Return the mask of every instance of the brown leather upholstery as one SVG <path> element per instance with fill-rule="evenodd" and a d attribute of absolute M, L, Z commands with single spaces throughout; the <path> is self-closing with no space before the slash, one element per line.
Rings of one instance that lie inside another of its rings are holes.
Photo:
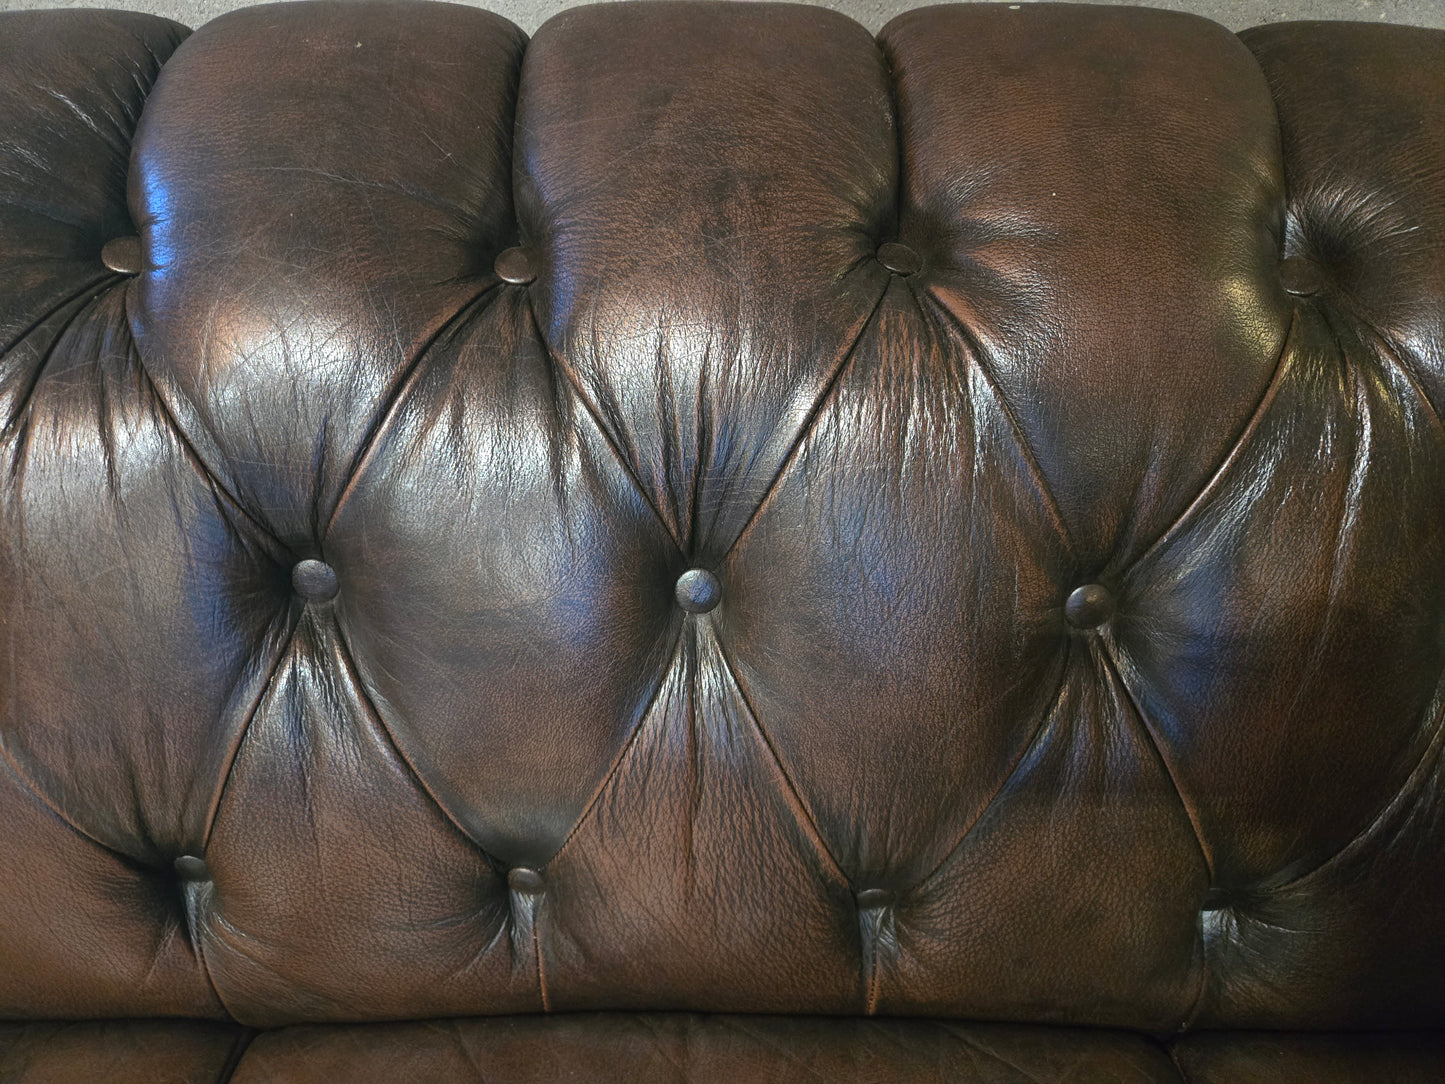
<path fill-rule="evenodd" d="M 173 1016 L 226 1023 L 184 1025 L 24 1023 L 0 1032 L 0 1067 L 23 1079 L 45 1056 L 186 1058 L 199 1079 L 319 1079 L 343 1055 L 361 1079 L 411 1049 L 427 1073 L 480 1079 L 530 1045 L 552 1057 L 655 1059 L 657 1079 L 770 1078 L 769 1057 L 838 1059 L 836 1076 L 995 1080 L 978 1044 L 1037 1079 L 1064 1075 L 1079 1057 L 1150 1079 L 1328 1078 L 1302 1066 L 1400 1063 L 1399 1077 L 1445 1069 L 1433 1040 L 1199 1037 L 1168 1048 L 1147 1037 L 1210 1028 L 1435 1028 L 1445 1024 L 1445 32 L 1356 24 L 1280 24 L 1239 35 L 1177 12 L 1062 5 L 958 5 L 909 12 L 879 34 L 812 6 L 663 2 L 577 8 L 527 39 L 498 16 L 459 6 L 369 0 L 243 8 L 189 33 L 157 17 L 88 10 L 0 14 L 0 1018 L 39 1020 Z M 252 1032 L 274 1026 L 591 1010 L 830 1015 L 832 1022 L 647 1016 Z M 1099 1033 L 848 1021 L 867 1014 L 1133 1029 Z"/>
<path fill-rule="evenodd" d="M 1335 1034 L 1204 1032 L 1169 1041 L 1116 1030 L 879 1018 L 708 1016 L 678 1013 L 540 1015 L 345 1025 L 302 1025 L 264 1031 L 203 1021 L 118 1021 L 0 1024 L 0 1079 L 17 1084 L 104 1080 L 113 1084 L 211 1084 L 217 1080 L 234 1084 L 392 1084 L 401 1081 L 543 1084 L 575 1079 L 606 1084 L 689 1084 L 716 1081 L 792 1084 L 799 1079 L 877 1084 L 1010 1084 L 1064 1081 L 1142 1084 L 1356 1084 L 1385 1081 L 1395 1084 L 1438 1084 L 1445 1059 L 1445 1036 L 1417 1032 Z"/>

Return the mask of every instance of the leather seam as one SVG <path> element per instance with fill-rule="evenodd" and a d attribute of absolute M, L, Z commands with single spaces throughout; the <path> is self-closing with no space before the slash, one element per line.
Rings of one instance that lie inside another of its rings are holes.
<path fill-rule="evenodd" d="M 219 1071 L 215 1084 L 229 1084 L 240 1066 L 251 1043 L 258 1037 L 259 1032 L 254 1029 L 247 1028 L 234 1040 L 226 1060 Z"/>
<path fill-rule="evenodd" d="M 746 712 L 753 729 L 759 737 L 785 788 L 787 798 L 796 818 L 836 876 L 847 886 L 852 887 L 852 883 L 824 839 L 811 812 L 803 801 L 791 777 L 778 754 L 771 738 L 764 727 L 726 649 L 719 638 L 713 633 L 714 645 Z"/>
<path fill-rule="evenodd" d="M 472 295 L 419 346 L 414 356 L 385 392 L 361 441 L 353 455 L 336 500 L 318 537 L 318 543 L 323 544 L 330 535 L 343 508 L 388 430 L 419 380 L 423 365 L 433 348 L 453 333 L 484 304 L 489 294 L 500 291 L 500 281 L 490 282 Z"/>
<path fill-rule="evenodd" d="M 107 286 L 124 280 L 127 276 L 111 272 L 91 280 L 84 286 L 66 295 L 60 300 L 45 310 L 17 333 L 0 350 L 1 359 L 16 349 L 33 333 L 59 312 L 87 295 L 98 296 Z M 62 328 L 56 339 L 64 334 L 65 328 Z M 67 328 L 71 321 L 66 321 Z"/>
<path fill-rule="evenodd" d="M 298 629 L 304 617 L 304 609 L 288 607 L 288 611 L 294 609 L 294 617 L 289 612 L 290 626 L 284 642 L 272 662 L 252 704 L 247 711 L 243 722 L 229 748 L 224 764 L 224 769 L 208 808 L 202 831 L 202 851 L 209 847 L 212 832 L 243 745 L 253 722 L 282 665 L 292 650 Z"/>
<path fill-rule="evenodd" d="M 199 934 L 199 923 L 193 946 L 200 968 L 208 984 L 218 1003 L 226 1014 L 235 1022 L 239 1022 L 239 1018 L 220 991 L 206 953 L 203 939 Z"/>
<path fill-rule="evenodd" d="M 867 1016 L 876 1016 L 880 993 L 880 982 L 878 973 L 879 955 L 877 942 L 878 938 L 876 934 L 869 939 L 868 983 L 867 984 L 865 1010 Z"/>
<path fill-rule="evenodd" d="M 177 416 L 165 398 L 145 362 L 131 324 L 130 309 L 130 291 L 125 293 L 126 329 L 131 341 L 131 355 L 138 373 L 145 382 L 157 409 L 179 444 L 185 457 L 218 499 L 218 504 L 233 511 L 241 518 L 264 547 L 269 544 L 289 551 L 272 530 L 260 523 L 243 505 L 236 494 L 205 461 L 189 434 L 180 424 Z"/>
<path fill-rule="evenodd" d="M 1190 1079 L 1179 1060 L 1176 1049 L 1176 1044 L 1171 1041 L 1165 1045 L 1165 1051 L 1179 1078 L 1180 1084 L 1190 1084 Z"/>
<path fill-rule="evenodd" d="M 133 867 L 144 865 L 134 858 L 112 847 L 87 831 L 56 805 L 23 770 L 11 751 L 4 735 L 0 731 L 0 754 L 19 783 L 53 816 L 78 836 L 125 864 Z"/>
<path fill-rule="evenodd" d="M 721 565 L 741 544 L 772 501 L 782 481 L 811 435 L 819 419 L 837 394 L 847 370 L 851 367 L 858 347 L 877 316 L 892 285 L 891 273 L 848 346 L 841 354 L 833 370 L 825 381 L 772 477 L 768 482 L 752 512 L 716 564 Z"/>
<path fill-rule="evenodd" d="M 894 136 L 895 168 L 893 199 L 893 239 L 901 238 L 906 190 L 905 155 L 906 143 L 899 100 L 899 88 L 900 78 L 895 56 L 889 44 L 884 41 L 880 33 L 873 35 L 873 43 L 880 59 L 887 86 L 889 111 Z"/>
<path fill-rule="evenodd" d="M 583 389 L 569 366 L 543 333 L 529 292 L 527 294 L 527 307 L 533 329 L 553 370 L 560 373 L 605 443 L 619 467 L 639 497 L 650 511 L 677 552 L 685 557 L 686 553 L 682 543 L 661 513 L 603 421 L 597 408 Z"/>
<path fill-rule="evenodd" d="M 69 305 L 79 301 L 80 305 L 73 314 L 66 318 L 53 339 L 45 348 L 36 364 L 35 369 L 11 416 L 0 429 L 0 440 L 14 440 L 10 474 L 18 489 L 29 444 L 29 423 L 34 397 L 59 346 L 75 323 L 104 295 L 114 283 L 108 279 L 86 290 L 73 295 L 42 319 L 37 327 Z M 33 328 L 26 332 L 26 336 L 33 332 Z"/>
<path fill-rule="evenodd" d="M 1203 912 L 1201 911 L 1196 921 L 1196 926 L 1200 964 L 1200 975 L 1197 988 L 1190 1007 L 1182 1021 L 1178 1030 L 1180 1034 L 1192 1031 L 1203 1009 L 1209 988 L 1209 962 L 1208 947 L 1205 941 L 1203 931 Z"/>
<path fill-rule="evenodd" d="M 932 307 L 942 312 L 947 320 L 957 329 L 964 342 L 967 358 L 977 370 L 990 391 L 993 400 L 1006 422 L 1012 440 L 1024 461 L 1033 484 L 1068 558 L 1074 562 L 1078 562 L 1077 551 L 1059 505 L 1030 445 L 1007 399 L 984 361 L 985 352 L 981 340 L 952 310 L 929 291 L 925 289 L 913 291 L 920 304 L 925 297 Z"/>
<path fill-rule="evenodd" d="M 1190 826 L 1205 867 L 1211 887 L 1215 879 L 1215 864 L 1212 853 L 1206 842 L 1195 804 L 1187 798 L 1177 776 L 1175 767 L 1165 752 L 1153 725 L 1142 708 L 1132 689 L 1125 680 L 1109 645 L 1101 641 L 1099 645 L 1099 655 L 1114 682 L 1127 700 L 1138 721 L 1145 740 L 1160 763 Z"/>
<path fill-rule="evenodd" d="M 1299 310 L 1297 306 L 1293 311 L 1279 350 L 1270 379 L 1250 415 L 1222 458 L 1196 494 L 1180 512 L 1129 566 L 1123 578 L 1132 577 L 1158 550 L 1170 542 L 1189 526 L 1220 488 L 1253 439 L 1282 387 L 1291 347 L 1295 340 L 1300 320 Z"/>
<path fill-rule="evenodd" d="M 695 465 L 689 499 L 689 516 L 687 542 L 684 552 L 690 556 L 696 552 L 699 530 L 699 506 L 702 489 L 704 453 L 711 435 L 710 412 L 704 409 L 707 399 L 710 367 L 705 364 L 700 367 L 698 391 L 694 406 L 696 439 L 694 453 Z"/>
<path fill-rule="evenodd" d="M 157 407 L 196 469 L 209 484 L 250 526 L 261 540 L 274 540 L 276 545 L 287 549 L 274 531 L 263 525 L 246 508 L 240 499 L 236 487 L 223 481 L 220 472 L 212 466 L 200 452 L 199 446 L 192 436 L 179 422 L 179 415 L 172 407 L 146 364 L 140 348 L 140 342 L 135 333 L 135 320 L 130 311 L 130 290 L 125 293 L 126 322 L 135 363 L 151 392 Z"/>
<path fill-rule="evenodd" d="M 552 1010 L 541 943 L 539 925 L 540 906 L 534 902 L 531 925 L 532 939 L 537 969 L 539 993 L 544 1013 L 550 1013 Z"/>
<path fill-rule="evenodd" d="M 547 864 L 557 861 L 563 854 L 602 798 L 641 734 L 674 666 L 678 663 L 687 626 L 686 620 L 679 620 L 677 632 L 672 639 L 672 645 L 666 656 L 666 663 L 662 668 L 657 682 L 639 715 L 638 720 L 606 773 L 597 786 L 562 843 Z"/>
<path fill-rule="evenodd" d="M 1074 645 L 1071 637 L 1065 643 L 1065 653 L 1059 668 L 1059 675 L 1054 692 L 1030 735 L 1028 741 L 1024 743 L 1010 767 L 987 800 L 955 841 L 929 871 L 915 882 L 913 889 L 919 888 L 936 876 L 958 851 L 985 817 L 1042 739 L 1049 720 L 1061 702 Z"/>
<path fill-rule="evenodd" d="M 1404 378 L 1433 422 L 1433 428 L 1445 440 L 1445 423 L 1425 392 L 1415 366 L 1406 360 L 1407 352 L 1363 314 L 1360 309 L 1347 298 L 1341 298 L 1340 306 L 1374 340 L 1380 351 Z M 1327 311 L 1322 309 L 1338 343 L 1338 335 Z"/>
<path fill-rule="evenodd" d="M 377 729 L 420 789 L 443 816 L 483 858 L 494 869 L 502 865 L 462 824 L 447 805 L 442 802 L 402 748 L 374 702 L 364 683 L 349 640 L 341 623 L 333 613 L 330 618 L 335 629 L 336 641 L 342 664 L 355 687 L 363 709 L 375 722 Z"/>
<path fill-rule="evenodd" d="M 1433 723 L 1434 733 L 1421 757 L 1396 792 L 1358 833 L 1334 853 L 1310 870 L 1272 890 L 1270 894 L 1281 894 L 1299 889 L 1350 857 L 1382 830 L 1391 817 L 1417 796 L 1438 768 L 1445 742 L 1445 699 L 1441 698 L 1439 684 L 1435 697 L 1441 700 Z"/>

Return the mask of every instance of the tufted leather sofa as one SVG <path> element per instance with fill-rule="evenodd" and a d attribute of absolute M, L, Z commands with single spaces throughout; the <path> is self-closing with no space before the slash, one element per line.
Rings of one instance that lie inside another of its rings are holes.
<path fill-rule="evenodd" d="M 534 36 L 473 7 L 374 0 L 244 8 L 194 31 L 148 15 L 83 10 L 0 14 L 0 1018 L 0 1080 L 922 1080 L 1367 1081 L 1445 1078 L 1445 483 L 1445 33 L 1365 24 L 1286 23 L 1234 35 L 1196 16 L 1115 7 L 959 5 L 909 12 L 874 37 L 835 12 L 792 5 L 625 3 L 568 10 Z"/>

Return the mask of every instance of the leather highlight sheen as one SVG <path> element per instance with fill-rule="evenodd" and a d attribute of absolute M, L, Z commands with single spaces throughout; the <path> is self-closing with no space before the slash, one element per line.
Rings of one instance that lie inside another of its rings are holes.
<path fill-rule="evenodd" d="M 898 1080 L 1048 1078 L 1072 1064 L 1102 1079 L 1316 1079 L 1376 1063 L 1428 1080 L 1437 1045 L 1287 1034 L 1272 1046 L 1226 1029 L 1440 1029 L 1445 1013 L 1445 32 L 1359 24 L 1277 24 L 1236 35 L 1193 15 L 1109 6 L 956 4 L 902 14 L 878 34 L 816 6 L 662 1 L 564 10 L 532 38 L 477 8 L 399 0 L 317 1 L 235 10 L 192 32 L 155 17 L 98 10 L 0 13 L 0 1020 L 0 1077 L 82 1072 L 117 1047 L 176 1079 L 336 1079 L 338 1058 L 386 1080 L 392 1031 L 438 1079 L 550 1079 L 581 1066 L 706 1064 L 702 1079 L 743 1078 L 779 1043 L 842 1074 L 888 1064 Z M 161 1024 L 25 1022 L 189 1016 L 168 1048 Z M 860 1025 L 863 1015 L 1003 1023 Z"/>

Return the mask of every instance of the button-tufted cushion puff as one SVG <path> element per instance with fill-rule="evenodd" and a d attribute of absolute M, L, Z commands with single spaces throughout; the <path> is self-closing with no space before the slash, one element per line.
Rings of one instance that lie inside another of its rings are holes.
<path fill-rule="evenodd" d="M 533 37 L 474 7 L 368 0 L 242 8 L 193 32 L 152 16 L 83 10 L 0 14 L 0 1017 L 35 1019 L 183 1016 L 228 1022 L 185 1033 L 231 1069 L 255 1027 L 590 1010 L 916 1017 L 1133 1029 L 1389 1029 L 1445 1026 L 1445 32 L 1360 24 L 1289 23 L 1234 34 L 1192 15 L 1116 7 L 966 4 L 910 11 L 874 37 L 836 12 L 785 4 L 645 3 L 574 8 Z M 778 1037 L 743 1019 L 640 1016 L 536 1031 L 551 1048 L 638 1042 L 673 1067 L 746 1043 L 853 1050 L 848 1067 L 927 1048 L 935 1066 L 985 1041 L 952 1025 L 804 1023 Z M 1235 1080 L 1238 1048 L 1098 1032 L 1088 1053 Z M 262 1034 L 240 1065 L 325 1049 L 327 1028 Z M 0 1030 L 20 1059 L 58 1024 Z"/>

